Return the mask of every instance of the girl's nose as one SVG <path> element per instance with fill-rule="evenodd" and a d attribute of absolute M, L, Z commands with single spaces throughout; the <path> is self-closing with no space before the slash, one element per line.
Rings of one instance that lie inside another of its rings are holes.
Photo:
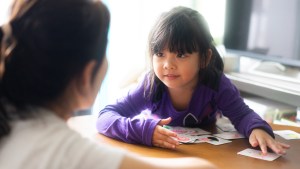
<path fill-rule="evenodd" d="M 176 67 L 176 57 L 172 56 L 172 54 L 168 56 L 167 56 L 165 61 L 164 64 L 164 69 L 175 69 Z"/>

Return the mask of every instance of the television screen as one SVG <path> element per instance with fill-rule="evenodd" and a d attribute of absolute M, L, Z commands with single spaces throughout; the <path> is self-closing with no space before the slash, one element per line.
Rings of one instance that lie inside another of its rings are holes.
<path fill-rule="evenodd" d="M 285 65 L 300 67 L 300 0 L 227 0 L 225 21 L 224 38 L 224 45 L 229 53 L 235 53 L 244 56 L 257 58 L 263 60 L 279 62 Z"/>

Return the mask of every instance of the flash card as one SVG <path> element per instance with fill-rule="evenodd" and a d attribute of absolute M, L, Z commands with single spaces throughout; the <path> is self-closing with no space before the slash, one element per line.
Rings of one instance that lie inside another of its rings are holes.
<path fill-rule="evenodd" d="M 186 144 L 195 143 L 199 143 L 201 142 L 196 142 L 200 136 L 194 136 L 187 134 L 177 134 L 177 137 L 175 138 L 173 138 L 181 143 Z"/>
<path fill-rule="evenodd" d="M 193 143 L 202 143 L 210 141 L 209 140 L 208 136 L 209 137 L 212 137 L 212 135 L 202 135 L 200 136 L 196 136 L 195 142 Z"/>
<path fill-rule="evenodd" d="M 236 130 L 229 119 L 225 117 L 221 117 L 223 118 L 219 118 L 216 122 L 216 126 L 220 129 L 225 132 L 233 131 L 237 131 Z"/>
<path fill-rule="evenodd" d="M 179 134 L 178 133 L 177 138 L 173 138 L 175 139 L 181 143 L 194 143 L 195 142 L 195 138 L 192 137 L 188 135 L 183 134 Z"/>
<path fill-rule="evenodd" d="M 236 131 L 236 130 L 232 124 L 230 123 L 218 123 L 220 124 L 216 124 L 218 128 L 220 128 L 222 131 L 227 132 L 232 131 Z"/>
<path fill-rule="evenodd" d="M 178 134 L 184 134 L 194 136 L 208 134 L 210 134 L 210 132 L 204 130 L 199 128 L 192 128 L 186 127 L 172 126 L 164 125 L 163 127 L 172 131 Z"/>
<path fill-rule="evenodd" d="M 199 128 L 190 128 L 191 130 L 190 129 L 189 134 L 193 136 L 197 136 L 201 135 L 210 134 L 210 132 L 204 130 Z"/>
<path fill-rule="evenodd" d="M 233 141 L 223 139 L 221 138 L 216 137 L 212 136 L 208 137 L 209 140 L 207 142 L 207 143 L 215 145 L 220 145 L 232 142 Z"/>
<path fill-rule="evenodd" d="M 219 145 L 232 142 L 230 140 L 226 140 L 212 135 L 208 135 L 211 133 L 199 128 L 190 128 L 186 127 L 172 126 L 164 125 L 164 128 L 168 129 L 178 134 L 176 138 L 173 138 L 177 140 L 181 143 L 202 143 L 204 142 L 215 145 Z"/>
<path fill-rule="evenodd" d="M 274 133 L 284 138 L 285 139 L 289 140 L 292 139 L 300 139 L 300 134 L 294 131 L 290 130 L 276 130 L 278 131 L 274 131 Z"/>
<path fill-rule="evenodd" d="M 233 132 L 224 132 L 219 134 L 215 134 L 213 135 L 224 139 L 236 139 L 245 138 L 245 136 L 236 131 L 231 131 Z"/>
<path fill-rule="evenodd" d="M 221 138 L 216 137 L 212 135 L 203 135 L 199 136 L 196 136 L 196 139 L 194 143 L 202 143 L 204 142 L 215 145 L 220 145 L 232 142 L 233 141 L 223 139 Z"/>
<path fill-rule="evenodd" d="M 269 152 L 265 155 L 264 156 L 260 150 L 257 150 L 248 148 L 244 150 L 237 153 L 237 154 L 246 156 L 255 158 L 268 161 L 272 161 L 278 158 L 279 157 L 281 156 L 274 153 L 269 153 Z"/>

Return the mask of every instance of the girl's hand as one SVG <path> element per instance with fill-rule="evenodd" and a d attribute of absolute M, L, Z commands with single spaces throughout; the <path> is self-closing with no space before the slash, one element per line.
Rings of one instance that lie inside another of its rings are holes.
<path fill-rule="evenodd" d="M 266 155 L 267 153 L 267 147 L 268 147 L 274 151 L 277 154 L 281 155 L 286 154 L 286 149 L 287 149 L 291 146 L 286 144 L 278 142 L 271 137 L 268 133 L 261 129 L 253 129 L 253 130 L 250 135 L 249 139 L 249 143 L 254 147 L 256 147 L 259 145 L 263 155 Z"/>
<path fill-rule="evenodd" d="M 155 127 L 154 132 L 152 139 L 152 144 L 157 147 L 167 148 L 174 149 L 179 145 L 179 142 L 174 139 L 174 136 L 176 139 L 177 135 L 177 134 L 169 130 L 162 127 L 164 125 L 166 125 L 170 123 L 172 119 L 169 117 L 170 118 L 163 119 L 159 122 L 157 126 Z"/>

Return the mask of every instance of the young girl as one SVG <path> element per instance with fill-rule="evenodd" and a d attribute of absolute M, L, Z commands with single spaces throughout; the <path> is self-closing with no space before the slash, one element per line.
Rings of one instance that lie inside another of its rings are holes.
<path fill-rule="evenodd" d="M 160 147 L 171 148 L 176 148 L 179 144 L 174 138 L 176 134 L 162 127 L 164 125 L 183 126 L 190 127 L 201 127 L 216 122 L 216 112 L 220 111 L 231 120 L 237 130 L 249 138 L 250 144 L 254 147 L 259 145 L 263 153 L 267 154 L 267 146 L 275 152 L 279 154 L 285 154 L 288 145 L 275 141 L 271 127 L 243 102 L 237 89 L 223 73 L 223 63 L 221 58 L 213 44 L 213 40 L 206 22 L 202 16 L 196 11 L 185 7 L 177 7 L 163 14 L 157 22 L 149 36 L 149 50 L 152 70 L 148 73 L 138 87 L 130 91 L 126 97 L 118 99 L 115 104 L 106 106 L 100 113 L 97 124 L 97 130 L 107 136 L 128 142 Z M 148 110 L 159 119 L 151 118 L 146 119 L 136 116 L 145 110 Z"/>
<path fill-rule="evenodd" d="M 27 169 L 41 169 L 45 168 L 58 169 L 96 168 L 105 169 L 154 168 L 158 169 L 163 168 L 167 169 L 178 168 L 214 168 L 214 166 L 206 161 L 196 158 L 168 159 L 145 159 L 121 150 L 103 145 L 97 145 L 82 137 L 74 131 L 68 128 L 65 122 L 76 111 L 90 107 L 94 100 L 107 70 L 107 61 L 105 56 L 109 21 L 109 13 L 107 9 L 100 1 L 84 0 L 15 0 L 10 21 L 0 29 L 1 50 L 0 89 L 0 168 Z"/>

